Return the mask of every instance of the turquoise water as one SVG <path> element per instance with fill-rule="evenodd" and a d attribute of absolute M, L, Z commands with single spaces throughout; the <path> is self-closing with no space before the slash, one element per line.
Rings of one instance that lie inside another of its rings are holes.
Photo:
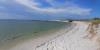
<path fill-rule="evenodd" d="M 23 37 L 23 39 L 28 38 L 34 36 L 36 36 L 44 34 L 45 33 L 40 33 L 42 32 L 49 31 L 47 30 L 57 29 L 66 25 L 69 25 L 69 23 L 57 22 L 41 21 L 27 21 L 23 20 L 25 21 L 19 20 L 21 21 L 13 20 L 1 20 L 0 23 L 0 45 L 6 44 L 6 43 L 14 41 L 15 39 Z"/>

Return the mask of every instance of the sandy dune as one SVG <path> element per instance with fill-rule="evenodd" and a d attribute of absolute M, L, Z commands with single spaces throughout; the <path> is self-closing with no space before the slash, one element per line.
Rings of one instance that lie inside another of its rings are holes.
<path fill-rule="evenodd" d="M 69 27 L 69 31 L 67 28 L 67 30 L 64 28 L 60 30 L 57 32 L 56 33 L 58 34 L 54 35 L 46 36 L 35 39 L 28 40 L 27 42 L 23 42 L 23 44 L 20 44 L 14 47 L 9 49 L 10 50 L 100 50 L 100 46 L 99 41 L 100 43 L 99 38 L 99 34 L 100 36 L 99 32 L 99 28 L 96 30 L 94 31 L 97 31 L 97 34 L 91 39 L 88 37 L 93 35 L 90 34 L 89 36 L 89 30 L 88 32 L 89 29 L 88 28 L 90 23 L 84 22 L 80 22 L 76 21 L 72 23 L 77 25 L 74 25 L 74 28 L 73 25 L 70 29 Z"/>

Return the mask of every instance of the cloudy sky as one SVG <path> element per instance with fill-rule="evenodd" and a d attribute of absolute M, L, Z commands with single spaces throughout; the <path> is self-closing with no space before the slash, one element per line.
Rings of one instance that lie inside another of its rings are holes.
<path fill-rule="evenodd" d="M 97 17 L 100 16 L 100 9 L 99 11 L 100 7 L 100 0 L 0 0 L 0 19 L 30 19 L 45 20 L 60 19 L 71 18 L 75 19 L 73 18 L 77 19 L 78 17 L 78 19 L 83 18 L 89 18 L 97 16 Z"/>

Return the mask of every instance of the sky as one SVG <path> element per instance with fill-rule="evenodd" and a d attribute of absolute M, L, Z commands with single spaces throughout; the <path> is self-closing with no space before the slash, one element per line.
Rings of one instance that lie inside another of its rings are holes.
<path fill-rule="evenodd" d="M 100 9 L 99 11 L 100 7 L 100 0 L 0 0 L 0 19 L 24 19 L 39 20 L 49 20 L 64 19 L 87 19 L 96 17 L 100 17 Z"/>

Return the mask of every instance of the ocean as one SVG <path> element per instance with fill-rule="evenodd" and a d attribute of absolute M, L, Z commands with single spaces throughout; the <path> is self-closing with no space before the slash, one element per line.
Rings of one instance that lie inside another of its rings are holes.
<path fill-rule="evenodd" d="M 0 47 L 7 46 L 7 44 L 11 44 L 11 43 L 14 45 L 16 45 L 11 42 L 13 42 L 17 41 L 17 43 L 21 41 L 18 41 L 18 39 L 22 41 L 27 40 L 25 39 L 34 38 L 45 34 L 49 34 L 47 33 L 41 33 L 43 32 L 55 29 L 58 29 L 67 25 L 70 26 L 70 24 L 65 22 L 61 22 L 47 21 L 40 21 L 32 20 L 34 21 L 30 20 L 0 20 Z"/>

